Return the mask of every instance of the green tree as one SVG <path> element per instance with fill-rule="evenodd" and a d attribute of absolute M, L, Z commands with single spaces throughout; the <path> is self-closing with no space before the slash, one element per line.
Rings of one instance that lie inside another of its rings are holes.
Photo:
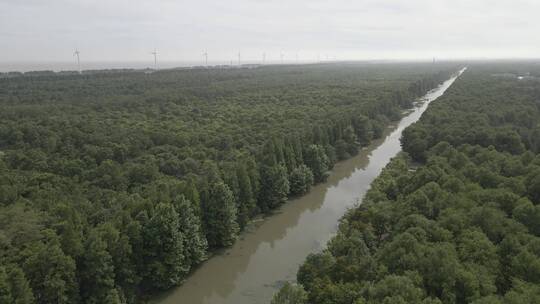
<path fill-rule="evenodd" d="M 282 288 L 276 293 L 271 301 L 271 304 L 307 304 L 307 294 L 302 287 L 298 285 L 294 285 L 288 282 L 286 282 Z"/>
<path fill-rule="evenodd" d="M 81 274 L 81 285 L 80 290 L 82 298 L 85 303 L 103 303 L 108 295 L 115 287 L 115 275 L 113 262 L 112 258 L 107 250 L 107 245 L 102 239 L 98 231 L 92 229 L 85 243 L 85 248 L 80 268 Z"/>
<path fill-rule="evenodd" d="M 336 156 L 338 160 L 344 160 L 350 158 L 351 156 L 349 153 L 348 145 L 347 144 L 343 139 L 338 139 L 334 145 L 336 152 Z"/>
<path fill-rule="evenodd" d="M 301 165 L 293 170 L 289 178 L 290 182 L 290 190 L 291 194 L 296 195 L 301 195 L 309 192 L 310 188 L 314 181 L 313 174 L 309 168 L 305 165 Z"/>
<path fill-rule="evenodd" d="M 537 236 L 540 236 L 540 205 L 533 205 L 532 202 L 525 198 L 519 200 L 518 205 L 514 208 L 513 213 L 513 217 L 527 227 L 530 232 L 531 233 Z"/>
<path fill-rule="evenodd" d="M 0 302 L 3 303 L 12 303 L 13 299 L 13 296 L 11 292 L 11 288 L 8 281 L 8 276 L 6 272 L 4 267 L 0 267 Z"/>
<path fill-rule="evenodd" d="M 48 240 L 44 243 L 40 242 L 26 249 L 29 255 L 23 266 L 36 300 L 39 303 L 77 303 L 79 292 L 75 274 L 76 268 L 75 261 L 61 250 L 59 242 L 56 236 L 51 232 L 47 232 L 47 236 Z"/>
<path fill-rule="evenodd" d="M 532 172 L 527 175 L 525 182 L 527 188 L 527 192 L 531 200 L 532 201 L 537 204 L 540 204 L 540 168 L 536 167 Z"/>
<path fill-rule="evenodd" d="M 319 145 L 310 145 L 306 150 L 304 155 L 305 163 L 311 170 L 313 174 L 315 182 L 320 182 L 325 181 L 328 176 L 329 164 L 329 160 L 327 156 L 323 147 Z"/>
<path fill-rule="evenodd" d="M 420 303 L 423 298 L 423 292 L 421 288 L 417 287 L 411 279 L 406 276 L 388 275 L 374 285 L 371 296 L 375 302 L 382 303 Z"/>
<path fill-rule="evenodd" d="M 201 201 L 200 194 L 194 182 L 190 181 L 188 184 L 184 193 L 185 198 L 193 204 L 193 209 L 195 213 L 195 215 L 199 217 L 199 219 L 202 215 L 201 206 Z"/>
<path fill-rule="evenodd" d="M 269 167 L 265 166 L 261 168 L 261 187 L 259 194 L 258 204 L 261 211 L 268 212 L 286 202 L 289 191 L 289 183 L 286 168 L 282 165 L 276 165 L 278 166 Z"/>
<path fill-rule="evenodd" d="M 103 302 L 101 303 L 112 304 L 122 304 L 126 302 L 122 301 L 121 297 L 117 289 L 111 289 L 107 294 Z"/>
<path fill-rule="evenodd" d="M 236 206 L 232 192 L 229 189 L 223 182 L 216 182 L 210 187 L 208 199 L 203 202 L 204 222 L 205 231 L 208 244 L 211 248 L 214 248 L 232 245 L 236 239 L 239 231 L 239 227 L 236 218 L 237 211 Z"/>
<path fill-rule="evenodd" d="M 80 213 L 76 210 L 74 206 L 71 206 L 66 203 L 59 203 L 54 210 L 54 215 L 56 219 L 55 224 L 53 225 L 60 238 L 62 249 L 66 254 L 74 258 L 78 258 L 83 252 L 83 233 L 84 225 Z"/>
<path fill-rule="evenodd" d="M 417 161 L 425 161 L 425 154 L 428 148 L 428 135 L 422 126 L 417 124 L 413 124 L 413 125 L 404 130 L 402 136 L 401 145 L 404 151 L 410 154 L 413 159 Z"/>
<path fill-rule="evenodd" d="M 7 279 L 10 289 L 10 293 L 14 301 L 6 303 L 21 304 L 25 304 L 36 303 L 31 289 L 23 271 L 15 265 L 10 265 L 6 267 Z M 2 276 L 0 273 L 0 277 Z M 1 277 L 0 281 L 2 281 Z"/>
<path fill-rule="evenodd" d="M 171 204 L 163 203 L 159 203 L 154 209 L 153 214 L 143 228 L 144 248 L 145 284 L 154 288 L 165 289 L 169 288 L 177 284 L 182 280 L 189 269 L 185 262 L 185 258 L 183 255 L 183 236 L 180 231 L 179 215 Z"/>
<path fill-rule="evenodd" d="M 140 236 L 140 231 L 136 232 L 132 230 L 140 230 L 139 226 L 136 228 L 131 225 L 137 224 L 128 215 L 124 219 L 127 226 L 124 233 L 115 228 L 112 223 L 105 223 L 99 227 L 100 236 L 106 244 L 107 250 L 111 257 L 114 268 L 114 274 L 115 283 L 121 292 L 122 296 L 127 299 L 127 302 L 133 302 L 135 298 L 138 285 L 141 279 L 138 274 L 136 261 L 141 259 L 137 250 L 133 250 L 133 245 L 140 248 L 142 242 L 139 240 Z M 118 291 L 110 289 L 107 294 L 107 298 L 112 293 L 118 293 Z"/>
<path fill-rule="evenodd" d="M 202 262 L 206 257 L 206 251 L 208 247 L 207 241 L 203 232 L 202 231 L 202 225 L 199 217 L 195 213 L 193 209 L 193 204 L 186 199 L 182 194 L 181 196 L 176 197 L 173 203 L 179 214 L 179 227 L 183 237 L 183 254 L 187 263 L 191 268 Z"/>
<path fill-rule="evenodd" d="M 358 142 L 357 144 L 358 139 L 356 134 L 352 126 L 348 125 L 345 129 L 343 133 L 343 140 L 346 142 L 347 146 L 347 150 L 348 154 L 352 155 L 356 155 L 358 152 Z"/>
<path fill-rule="evenodd" d="M 237 168 L 237 173 L 239 186 L 238 203 L 238 223 L 241 228 L 245 227 L 250 218 L 254 215 L 256 206 L 256 202 L 251 181 L 246 168 L 245 165 L 239 165 Z"/>

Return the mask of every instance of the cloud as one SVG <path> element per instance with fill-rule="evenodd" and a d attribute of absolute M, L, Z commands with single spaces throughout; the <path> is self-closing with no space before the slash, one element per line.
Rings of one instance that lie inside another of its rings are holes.
<path fill-rule="evenodd" d="M 524 0 L 501 0 L 497 1 L 477 0 L 362 0 L 358 1 L 282 0 L 177 1 L 169 0 L 147 1 L 129 0 L 0 0 L 0 61 L 69 61 L 73 48 L 78 47 L 86 60 L 117 60 L 127 61 L 148 60 L 148 52 L 155 47 L 159 48 L 162 60 L 200 60 L 202 50 L 206 48 L 215 60 L 228 60 L 240 50 L 248 58 L 259 58 L 263 50 L 276 58 L 281 51 L 290 54 L 298 52 L 307 58 L 314 58 L 319 54 L 329 53 L 344 59 L 390 58 L 467 57 L 535 56 L 540 53 L 540 40 L 535 38 L 540 28 L 540 19 L 535 16 L 540 9 L 540 1 Z"/>

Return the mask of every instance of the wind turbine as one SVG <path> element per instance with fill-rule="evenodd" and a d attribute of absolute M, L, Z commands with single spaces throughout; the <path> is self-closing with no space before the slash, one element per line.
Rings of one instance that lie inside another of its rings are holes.
<path fill-rule="evenodd" d="M 238 64 L 240 67 L 241 63 L 241 53 L 239 50 L 238 55 Z"/>
<path fill-rule="evenodd" d="M 285 63 L 284 62 L 284 54 L 282 53 L 280 53 L 280 56 L 281 64 Z"/>
<path fill-rule="evenodd" d="M 156 49 L 154 47 L 154 51 L 149 54 L 152 54 L 154 57 L 154 70 L 157 70 L 157 54 L 158 54 Z"/>
<path fill-rule="evenodd" d="M 78 57 L 77 58 L 77 62 L 79 75 L 80 74 L 81 74 L 80 58 L 80 53 L 78 49 L 76 49 L 73 55 L 74 56 Z"/>
<path fill-rule="evenodd" d="M 207 68 L 208 66 L 208 52 L 205 50 L 203 54 L 204 58 L 205 56 L 205 62 Z"/>

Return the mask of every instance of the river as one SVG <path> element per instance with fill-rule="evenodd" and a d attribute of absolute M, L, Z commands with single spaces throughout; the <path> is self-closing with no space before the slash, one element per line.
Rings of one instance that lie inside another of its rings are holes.
<path fill-rule="evenodd" d="M 251 223 L 235 244 L 231 247 L 217 254 L 203 264 L 188 278 L 184 284 L 158 297 L 155 302 L 161 304 L 269 304 L 273 295 L 285 281 L 294 281 L 298 268 L 310 253 L 320 251 L 336 232 L 339 220 L 349 208 L 353 207 L 361 200 L 373 181 L 392 158 L 401 150 L 400 139 L 403 130 L 419 119 L 429 103 L 441 96 L 457 77 L 448 80 L 421 98 L 421 102 L 396 125 L 389 127 L 384 138 L 375 141 L 356 156 L 337 164 L 326 182 L 315 186 L 308 194 L 300 198 L 291 200 L 280 208 L 275 214 L 262 220 Z"/>

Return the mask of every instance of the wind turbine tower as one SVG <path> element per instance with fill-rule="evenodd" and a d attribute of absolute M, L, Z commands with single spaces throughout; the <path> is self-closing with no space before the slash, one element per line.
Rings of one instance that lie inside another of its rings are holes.
<path fill-rule="evenodd" d="M 155 48 L 153 52 L 150 53 L 154 56 L 154 70 L 157 70 L 157 54 L 158 54 L 156 49 Z"/>
<path fill-rule="evenodd" d="M 284 54 L 282 53 L 280 53 L 280 59 L 282 65 L 284 62 Z"/>
<path fill-rule="evenodd" d="M 76 56 L 77 58 L 78 73 L 81 74 L 80 58 L 80 53 L 77 48 L 72 56 Z"/>
<path fill-rule="evenodd" d="M 205 64 L 207 68 L 208 66 L 208 53 L 205 49 L 205 53 L 204 51 L 203 55 L 205 58 Z"/>
<path fill-rule="evenodd" d="M 238 55 L 238 64 L 240 67 L 241 63 L 241 53 L 239 50 Z"/>

